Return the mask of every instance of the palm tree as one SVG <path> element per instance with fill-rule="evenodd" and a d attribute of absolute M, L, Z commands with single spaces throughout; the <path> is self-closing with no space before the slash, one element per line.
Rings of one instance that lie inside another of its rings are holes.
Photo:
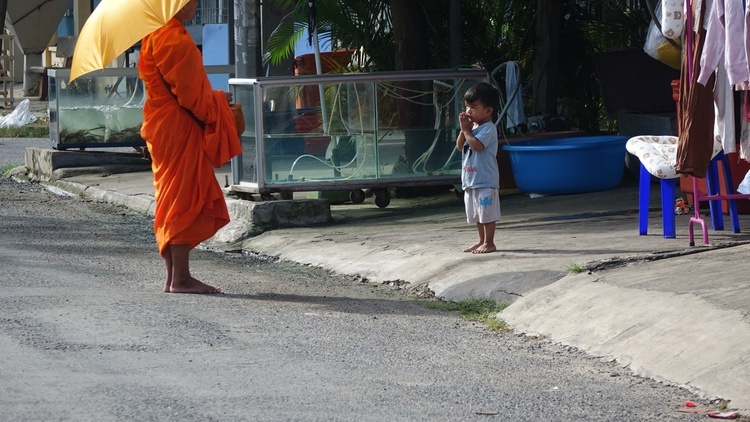
<path fill-rule="evenodd" d="M 318 0 L 314 3 L 316 8 L 316 26 L 324 42 L 332 43 L 332 48 L 345 48 L 355 51 L 354 61 L 358 70 L 373 71 L 392 70 L 395 63 L 390 9 L 386 1 L 376 0 L 347 1 L 342 0 Z M 306 0 L 275 0 L 280 6 L 293 7 L 292 12 L 283 18 L 268 40 L 268 50 L 264 55 L 264 61 L 276 64 L 293 54 L 295 44 L 302 38 L 304 31 L 308 26 L 310 15 Z"/>

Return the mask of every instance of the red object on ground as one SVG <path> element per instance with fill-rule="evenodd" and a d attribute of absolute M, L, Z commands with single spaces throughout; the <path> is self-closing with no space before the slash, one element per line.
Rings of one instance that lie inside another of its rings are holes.
<path fill-rule="evenodd" d="M 690 401 L 686 401 L 685 404 L 686 407 L 695 407 L 695 406 L 694 402 Z"/>
<path fill-rule="evenodd" d="M 735 411 L 729 412 L 711 411 L 706 414 L 708 418 L 723 419 L 737 419 L 739 416 L 739 412 Z"/>

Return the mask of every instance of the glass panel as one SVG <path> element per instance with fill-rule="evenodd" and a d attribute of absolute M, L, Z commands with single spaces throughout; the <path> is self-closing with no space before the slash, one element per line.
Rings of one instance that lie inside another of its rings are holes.
<path fill-rule="evenodd" d="M 373 83 L 330 83 L 318 85 L 282 86 L 263 88 L 263 94 L 265 101 L 263 141 L 265 170 L 264 177 L 266 184 L 280 184 L 373 178 L 377 177 L 377 161 L 375 155 Z M 320 107 L 320 89 L 324 91 L 325 107 Z"/>
<path fill-rule="evenodd" d="M 245 131 L 240 136 L 243 154 L 232 161 L 233 175 L 235 182 L 242 181 L 252 183 L 257 183 L 257 150 L 256 127 L 255 93 L 256 85 L 233 85 L 233 101 L 238 104 L 242 105 L 243 113 L 245 120 Z"/>
<path fill-rule="evenodd" d="M 50 119 L 53 141 L 58 148 L 109 146 L 141 146 L 146 144 L 140 136 L 140 128 L 142 124 L 142 110 L 145 94 L 143 84 L 132 69 L 128 73 L 124 68 L 122 74 L 100 72 L 81 77 L 69 84 L 68 79 L 69 72 L 54 72 L 50 77 Z"/>
<path fill-rule="evenodd" d="M 145 100 L 145 85 L 138 77 L 138 69 L 131 68 L 108 68 L 88 73 L 69 84 L 70 69 L 50 69 L 49 74 L 49 102 L 50 134 L 54 147 L 59 149 L 72 148 L 80 148 L 145 146 L 145 142 L 140 135 L 143 118 L 142 110 Z M 221 66 L 206 70 L 210 74 L 224 74 L 228 71 Z"/>
<path fill-rule="evenodd" d="M 423 177 L 453 175 L 460 175 L 460 155 L 455 147 L 455 140 L 458 133 L 457 115 L 463 108 L 463 95 L 468 88 L 480 80 L 443 79 L 437 80 L 409 81 L 405 82 L 389 81 L 378 82 L 378 120 L 380 140 L 378 146 L 383 178 Z"/>
<path fill-rule="evenodd" d="M 252 104 L 264 104 L 256 117 L 263 122 L 256 135 L 249 124 L 243 140 L 244 151 L 241 182 L 258 183 L 262 190 L 303 190 L 338 189 L 337 185 L 352 187 L 361 181 L 360 188 L 378 186 L 376 181 L 383 181 L 379 186 L 430 180 L 444 184 L 457 183 L 460 177 L 460 155 L 455 148 L 455 140 L 458 133 L 457 115 L 463 110 L 463 95 L 470 86 L 489 79 L 485 71 L 456 71 L 389 72 L 368 74 L 338 74 L 284 78 L 262 78 L 255 80 L 236 80 L 231 84 L 244 95 L 234 94 L 246 112 L 246 120 L 255 115 Z M 256 151 L 262 151 L 261 161 L 255 162 L 256 143 L 255 135 L 259 137 Z"/>

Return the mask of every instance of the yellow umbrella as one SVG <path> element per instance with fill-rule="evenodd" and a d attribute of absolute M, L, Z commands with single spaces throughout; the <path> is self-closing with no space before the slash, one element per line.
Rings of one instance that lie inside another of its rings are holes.
<path fill-rule="evenodd" d="M 102 0 L 85 23 L 79 35 L 74 52 L 70 78 L 70 82 L 82 75 L 95 70 L 102 69 L 117 57 L 148 34 L 162 27 L 184 7 L 190 0 Z"/>

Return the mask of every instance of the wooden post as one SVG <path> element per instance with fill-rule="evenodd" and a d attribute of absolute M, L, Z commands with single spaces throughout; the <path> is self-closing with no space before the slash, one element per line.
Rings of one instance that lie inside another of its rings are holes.
<path fill-rule="evenodd" d="M 14 68 L 15 44 L 14 37 L 9 33 L 3 29 L 2 33 L 0 33 L 0 67 L 2 67 L 0 74 L 1 92 L 3 99 L 2 103 L 4 108 L 10 108 L 14 107 Z"/>

